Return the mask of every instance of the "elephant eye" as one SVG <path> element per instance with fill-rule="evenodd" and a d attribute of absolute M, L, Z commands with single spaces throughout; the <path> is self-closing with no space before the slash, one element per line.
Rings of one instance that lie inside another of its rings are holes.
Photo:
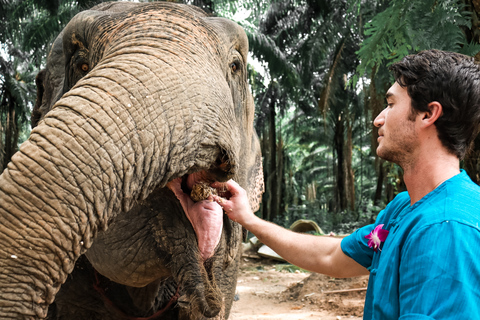
<path fill-rule="evenodd" d="M 85 63 L 81 65 L 81 67 L 82 71 L 87 72 L 89 69 L 89 65 Z"/>
<path fill-rule="evenodd" d="M 232 62 L 230 65 L 230 66 L 232 73 L 235 73 L 240 67 L 239 62 L 235 61 L 236 62 Z"/>

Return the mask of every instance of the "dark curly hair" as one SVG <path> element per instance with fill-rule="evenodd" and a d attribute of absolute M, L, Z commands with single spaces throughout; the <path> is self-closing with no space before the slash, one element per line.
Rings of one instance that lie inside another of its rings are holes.
<path fill-rule="evenodd" d="M 463 159 L 473 142 L 479 131 L 480 115 L 480 67 L 475 63 L 473 58 L 461 54 L 436 50 L 426 50 L 414 55 L 407 56 L 401 61 L 392 65 L 390 69 L 399 85 L 406 88 L 411 100 L 413 112 L 421 112 L 428 111 L 428 103 L 435 101 L 439 102 L 443 108 L 443 113 L 435 123 L 440 141 L 446 148 L 460 159 Z"/>

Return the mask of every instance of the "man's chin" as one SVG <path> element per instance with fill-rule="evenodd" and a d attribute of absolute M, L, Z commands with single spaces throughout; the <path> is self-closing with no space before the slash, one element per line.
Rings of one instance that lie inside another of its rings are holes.
<path fill-rule="evenodd" d="M 379 146 L 378 148 L 377 146 L 376 152 L 377 156 L 382 159 L 387 161 L 394 162 L 395 162 L 394 159 L 395 158 L 393 154 L 387 150 L 384 149 Z"/>

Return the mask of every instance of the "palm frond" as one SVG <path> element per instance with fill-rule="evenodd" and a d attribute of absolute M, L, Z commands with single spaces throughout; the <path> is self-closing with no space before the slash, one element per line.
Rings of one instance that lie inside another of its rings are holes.
<path fill-rule="evenodd" d="M 269 66 L 269 69 L 272 75 L 278 77 L 284 77 L 292 86 L 298 83 L 298 73 L 296 69 L 270 37 L 264 34 L 255 34 L 246 32 L 249 40 L 250 48 L 254 56 L 263 61 L 267 62 Z"/>

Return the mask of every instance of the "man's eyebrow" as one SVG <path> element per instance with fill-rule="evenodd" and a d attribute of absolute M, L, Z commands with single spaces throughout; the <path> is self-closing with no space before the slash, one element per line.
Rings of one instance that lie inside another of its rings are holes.
<path fill-rule="evenodd" d="M 385 96 L 385 99 L 387 99 L 393 96 L 393 93 L 389 92 L 387 92 Z"/>

